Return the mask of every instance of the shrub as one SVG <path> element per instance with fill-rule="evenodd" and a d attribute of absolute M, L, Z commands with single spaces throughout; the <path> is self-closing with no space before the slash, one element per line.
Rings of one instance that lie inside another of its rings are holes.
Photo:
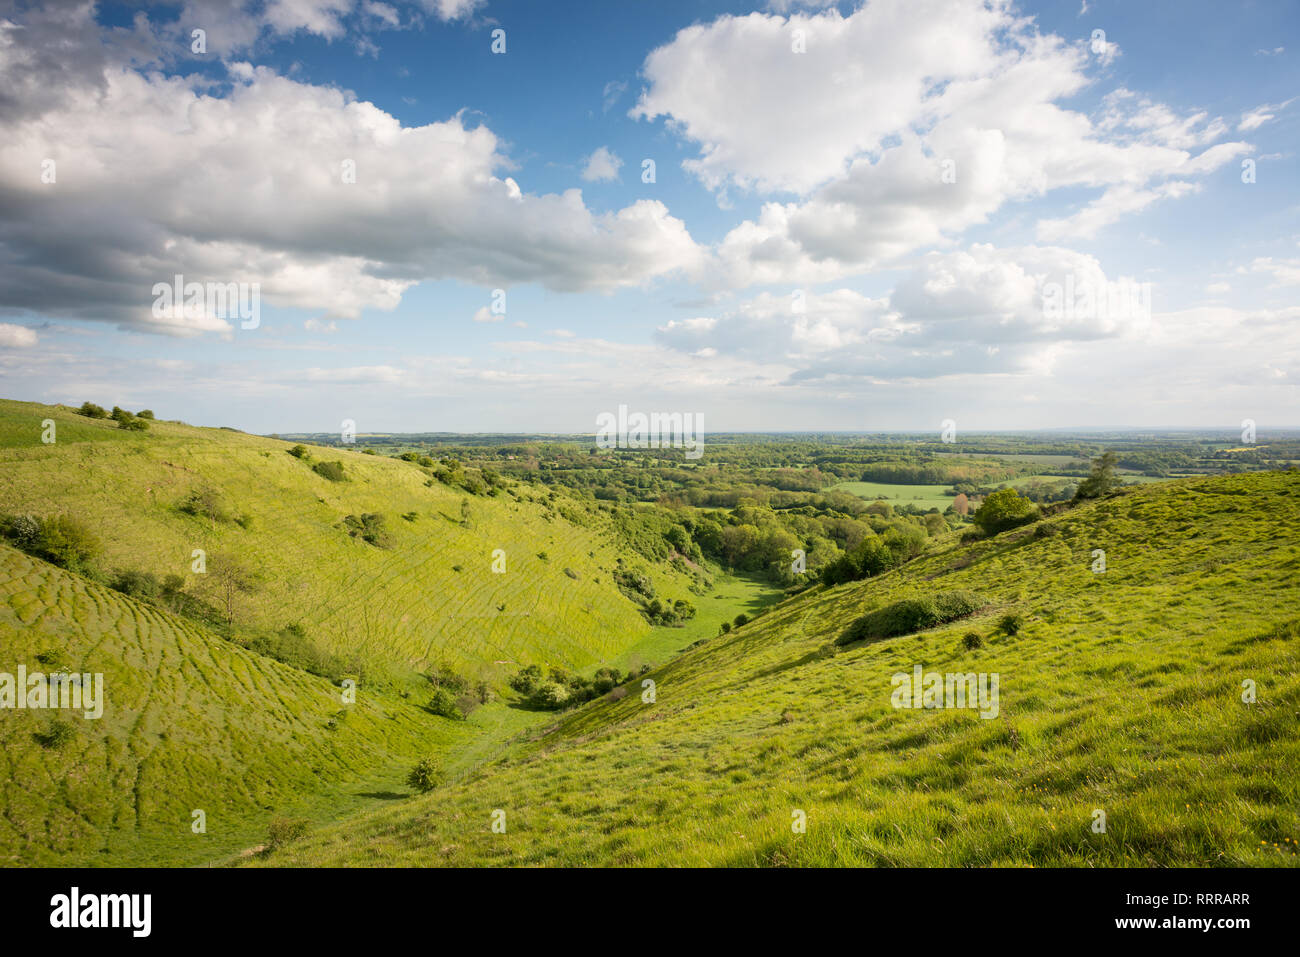
<path fill-rule="evenodd" d="M 1038 516 L 1038 508 L 1029 500 L 1022 497 L 1015 488 L 1006 488 L 993 493 L 987 497 L 974 516 L 975 523 L 984 533 L 992 535 L 1034 521 Z"/>
<path fill-rule="evenodd" d="M 422 793 L 426 793 L 434 789 L 441 783 L 442 772 L 435 758 L 424 758 L 417 763 L 408 774 L 406 782 L 409 786 Z"/>
<path fill-rule="evenodd" d="M 75 728 L 67 721 L 56 719 L 50 722 L 44 729 L 33 734 L 34 738 L 41 747 L 53 750 L 62 748 L 72 741 L 76 733 Z"/>
<path fill-rule="evenodd" d="M 52 563 L 73 571 L 84 571 L 98 554 L 100 549 L 98 539 L 82 524 L 69 516 L 61 515 L 40 520 L 40 533 L 32 547 L 34 553 Z"/>
<path fill-rule="evenodd" d="M 137 418 L 151 420 L 155 420 L 155 413 L 149 409 L 143 409 L 136 413 Z"/>
<path fill-rule="evenodd" d="M 980 648 L 983 642 L 981 636 L 975 632 L 968 632 L 963 638 L 963 647 L 967 650 L 974 650 Z"/>
<path fill-rule="evenodd" d="M 567 567 L 564 570 L 565 575 L 575 580 L 580 580 L 580 574 L 571 568 Z"/>
<path fill-rule="evenodd" d="M 161 591 L 161 586 L 157 577 L 152 573 L 136 570 L 125 570 L 117 573 L 110 583 L 110 587 L 122 593 L 134 598 L 151 601 L 157 598 Z"/>
<path fill-rule="evenodd" d="M 308 456 L 308 450 L 303 444 L 298 444 L 287 450 L 287 454 L 300 459 L 306 459 Z"/>
<path fill-rule="evenodd" d="M 19 548 L 25 551 L 31 551 L 38 545 L 41 533 L 41 524 L 39 519 L 30 515 L 17 515 L 15 516 L 6 516 L 0 524 L 0 534 L 11 541 Z"/>
<path fill-rule="evenodd" d="M 835 641 L 838 646 L 865 639 L 882 639 L 916 632 L 965 617 L 981 609 L 986 603 L 980 595 L 964 590 L 952 590 L 914 599 L 899 601 L 868 613 L 855 620 Z"/>
<path fill-rule="evenodd" d="M 612 689 L 607 696 L 607 700 L 614 702 L 621 700 L 629 694 L 628 689 L 624 686 L 620 685 Z"/>
<path fill-rule="evenodd" d="M 344 523 L 352 537 L 358 537 L 369 544 L 382 548 L 387 547 L 392 543 L 386 528 L 384 515 L 377 513 L 365 513 L 359 516 L 355 515 L 345 516 Z"/>
<path fill-rule="evenodd" d="M 1010 636 L 1016 636 L 1021 630 L 1024 623 L 1024 616 L 1018 613 L 1008 613 L 1001 618 L 999 622 L 999 628 L 1006 634 Z"/>
<path fill-rule="evenodd" d="M 103 419 L 108 417 L 108 412 L 103 408 L 91 402 L 84 402 L 78 411 L 81 415 L 92 418 Z"/>
<path fill-rule="evenodd" d="M 276 817 L 269 825 L 267 844 L 268 850 L 274 850 L 305 836 L 309 830 L 309 822 L 304 819 L 283 817 Z"/>
<path fill-rule="evenodd" d="M 311 466 L 314 472 L 332 482 L 341 482 L 346 480 L 344 472 L 344 464 L 340 461 L 335 461 L 331 462 L 319 462 Z"/>
<path fill-rule="evenodd" d="M 734 620 L 734 624 L 737 628 L 748 623 L 750 619 L 745 613 L 739 613 Z"/>
<path fill-rule="evenodd" d="M 558 709 L 568 702 L 570 697 L 569 691 L 564 685 L 554 681 L 546 681 L 539 684 L 529 698 L 529 703 L 535 707 L 550 710 Z"/>
<path fill-rule="evenodd" d="M 512 689 L 526 695 L 532 694 L 543 677 L 543 671 L 539 665 L 530 665 L 521 669 L 509 680 L 509 684 Z"/>
<path fill-rule="evenodd" d="M 214 489 L 193 489 L 177 507 L 183 513 L 198 517 L 207 518 L 214 522 L 228 522 L 234 520 L 234 512 L 220 492 Z"/>
<path fill-rule="evenodd" d="M 135 417 L 127 413 L 128 418 L 118 420 L 120 429 L 136 431 L 146 431 L 150 428 L 148 420 Z"/>
<path fill-rule="evenodd" d="M 465 716 L 458 706 L 456 696 L 450 691 L 444 688 L 436 688 L 426 707 L 431 713 L 453 720 L 462 720 Z"/>

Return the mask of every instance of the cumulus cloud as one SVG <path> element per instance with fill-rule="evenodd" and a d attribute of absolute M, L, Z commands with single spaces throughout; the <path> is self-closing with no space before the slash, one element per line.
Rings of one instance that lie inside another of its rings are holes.
<path fill-rule="evenodd" d="M 0 323 L 0 348 L 25 348 L 35 346 L 38 341 L 37 333 L 28 327 L 16 324 L 6 323 Z"/>
<path fill-rule="evenodd" d="M 1034 246 L 1004 249 L 978 243 L 965 250 L 928 255 L 921 265 L 899 282 L 889 297 L 876 300 L 846 288 L 822 294 L 758 295 L 723 315 L 671 321 L 657 329 L 656 339 L 663 345 L 694 356 L 728 355 L 757 359 L 765 356 L 791 364 L 791 381 L 852 378 L 893 379 L 929 378 L 966 373 L 1040 373 L 1050 370 L 1062 344 L 1121 337 L 1141 338 L 1149 332 L 1151 307 L 1150 290 L 1128 277 L 1108 278 L 1095 257 L 1064 248 Z"/>
<path fill-rule="evenodd" d="M 581 175 L 584 180 L 591 182 L 611 181 L 618 179 L 618 172 L 623 164 L 623 160 L 605 146 L 600 146 L 585 161 Z"/>
<path fill-rule="evenodd" d="M 948 241 L 1009 203 L 1076 186 L 1103 192 L 1078 224 L 1095 230 L 1158 199 L 1189 194 L 1188 177 L 1203 176 L 1251 148 L 1245 143 L 1215 143 L 1229 128 L 1223 120 L 1198 111 L 1185 116 L 1124 89 L 1114 92 L 1095 117 L 1058 105 L 1086 88 L 1096 59 L 1087 45 L 1040 33 L 1006 4 L 955 0 L 873 0 L 846 17 L 833 9 L 784 17 L 757 13 L 689 26 L 645 59 L 647 85 L 631 115 L 646 119 L 665 118 L 670 129 L 699 148 L 682 166 L 712 189 L 796 194 L 793 201 L 764 203 L 758 216 L 734 228 L 716 249 L 718 277 L 734 286 L 771 282 L 821 282 L 868 270 L 910 251 Z M 808 53 L 793 52 L 795 31 L 802 31 Z M 1049 225 L 1041 239 L 1054 240 L 1062 227 Z"/>
<path fill-rule="evenodd" d="M 212 95 L 203 79 L 142 72 L 124 63 L 101 62 L 99 74 L 68 74 L 51 51 L 28 49 L 21 29 L 0 31 L 0 87 L 21 101 L 0 123 L 0 308 L 110 321 L 151 331 L 192 332 L 193 324 L 160 323 L 145 315 L 151 285 L 183 273 L 187 282 L 258 282 L 266 304 L 325 311 L 325 318 L 353 318 L 366 308 L 392 309 L 411 285 L 425 279 L 451 278 L 494 287 L 535 281 L 557 290 L 615 289 L 697 266 L 701 253 L 681 222 L 650 198 L 599 216 L 585 206 L 580 190 L 536 196 L 500 172 L 509 163 L 491 129 L 468 126 L 460 115 L 419 127 L 404 127 L 396 118 L 339 90 L 297 82 L 264 68 L 232 62 L 225 96 Z M 29 74 L 45 68 L 61 95 L 49 99 Z M 55 183 L 40 181 L 45 160 L 56 163 Z"/>

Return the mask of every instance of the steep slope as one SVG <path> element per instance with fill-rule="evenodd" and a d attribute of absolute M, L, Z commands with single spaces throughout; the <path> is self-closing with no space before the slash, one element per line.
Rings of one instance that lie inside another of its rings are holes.
<path fill-rule="evenodd" d="M 256 579 L 252 593 L 233 595 L 234 623 L 270 630 L 297 623 L 319 647 L 380 671 L 398 674 L 446 663 L 472 679 L 498 684 L 521 663 L 538 662 L 585 670 L 618 656 L 650 632 L 644 620 L 611 580 L 619 555 L 594 513 L 565 517 L 561 508 L 525 489 L 487 498 L 442 485 L 416 464 L 340 449 L 312 449 L 313 462 L 342 461 L 346 481 L 332 482 L 289 453 L 290 444 L 234 432 L 157 421 L 148 433 L 125 432 L 110 421 L 87 419 L 64 407 L 0 401 L 0 512 L 74 516 L 103 539 L 103 568 L 183 575 L 191 588 L 206 584 L 192 572 L 192 555 L 199 548 L 210 558 L 230 555 Z M 383 514 L 390 547 L 378 547 L 350 534 L 347 516 Z M 180 507 L 194 494 L 212 497 L 225 518 L 186 514 Z M 687 597 L 690 581 L 670 569 L 657 569 L 662 593 Z M 57 442 L 42 444 L 42 421 L 55 421 Z"/>
<path fill-rule="evenodd" d="M 103 713 L 97 720 L 67 709 L 0 711 L 0 861 L 8 865 L 195 863 L 259 844 L 273 815 L 294 812 L 320 817 L 359 802 L 358 794 L 393 785 L 393 769 L 409 766 L 419 755 L 449 747 L 472 732 L 463 726 L 434 718 L 412 703 L 362 691 L 350 706 L 331 682 L 246 651 L 189 622 L 0 545 L 0 671 L 103 674 Z M 39 742 L 55 724 L 67 728 L 68 740 L 54 747 Z M 206 832 L 194 832 L 194 810 L 204 811 Z"/>
<path fill-rule="evenodd" d="M 807 593 L 653 671 L 655 703 L 632 695 L 588 704 L 499 761 L 430 794 L 325 828 L 267 859 L 263 864 L 452 864 L 1294 865 L 1300 848 L 1300 646 L 1296 607 L 1300 592 L 1300 474 L 1273 472 L 1146 486 L 972 546 L 955 543 L 876 579 Z M 833 642 L 856 617 L 898 601 L 960 589 L 978 592 L 987 603 L 977 616 L 913 634 L 838 647 Z M 983 718 L 976 709 L 896 709 L 892 676 L 927 671 L 1000 675 L 997 717 Z M 1007 614 L 1022 616 L 1021 626 L 999 627 Z M 504 811 L 505 833 L 491 827 L 497 811 Z M 798 811 L 806 815 L 806 833 L 795 833 Z"/>

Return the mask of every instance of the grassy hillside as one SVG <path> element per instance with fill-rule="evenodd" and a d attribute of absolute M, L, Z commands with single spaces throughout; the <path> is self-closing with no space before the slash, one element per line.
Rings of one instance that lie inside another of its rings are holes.
<path fill-rule="evenodd" d="M 951 544 L 879 578 L 806 593 L 654 670 L 656 702 L 648 705 L 636 695 L 586 705 L 502 758 L 436 791 L 319 831 L 259 863 L 353 865 L 591 864 L 888 865 L 1295 865 L 1300 847 L 1300 643 L 1298 639 L 1300 474 L 1272 472 L 1148 485 L 973 545 Z M 977 616 L 915 634 L 839 647 L 833 642 L 856 617 L 897 601 L 959 589 L 978 592 L 987 604 Z M 893 708 L 891 675 L 925 670 L 1000 674 L 1000 709 L 995 719 L 962 709 L 913 710 Z M 1106 572 L 1092 572 L 1096 548 L 1106 551 Z M 496 809 L 506 811 L 505 834 L 490 827 Z M 795 811 L 806 813 L 806 834 L 792 832 Z M 1023 619 L 1014 635 L 999 624 L 1009 614 Z M 1257 701 L 1242 702 L 1246 680 L 1255 682 Z M 1105 833 L 1093 831 L 1097 810 L 1106 813 Z"/>
<path fill-rule="evenodd" d="M 443 663 L 497 685 L 521 663 L 555 664 L 582 670 L 614 658 L 648 634 L 649 626 L 611 580 L 619 554 L 594 513 L 568 519 L 543 494 L 512 490 L 494 497 L 469 495 L 432 479 L 430 471 L 411 463 L 339 449 L 312 448 L 310 462 L 287 454 L 291 444 L 234 432 L 157 421 L 149 432 L 124 432 L 112 421 L 86 419 L 67 408 L 0 400 L 0 509 L 10 513 L 69 514 L 103 539 L 103 567 L 182 575 L 194 589 L 207 584 L 191 572 L 193 551 L 232 556 L 255 576 L 255 591 L 235 596 L 235 625 L 275 629 L 297 623 L 319 647 L 395 674 Z M 382 549 L 349 534 L 345 518 L 382 513 L 390 545 Z M 185 514 L 180 507 L 193 493 L 213 495 L 228 520 Z M 665 566 L 654 572 L 662 595 L 687 597 L 690 581 Z M 342 461 L 346 481 L 333 482 L 311 470 L 313 462 Z M 40 441 L 43 419 L 55 420 L 58 442 L 48 446 Z M 504 573 L 492 572 L 495 551 L 505 552 Z"/>
<path fill-rule="evenodd" d="M 260 844 L 274 816 L 303 814 L 322 820 L 360 803 L 363 795 L 393 787 L 393 773 L 429 751 L 449 748 L 472 732 L 464 726 L 434 718 L 410 702 L 361 692 L 352 706 L 343 704 L 341 690 L 327 681 L 243 650 L 193 624 L 0 545 L 0 645 L 4 671 L 14 674 L 20 664 L 45 674 L 57 669 L 104 675 L 104 713 L 97 721 L 63 711 L 6 710 L 0 717 L 0 774 L 6 782 L 0 797 L 0 863 L 29 865 L 195 863 Z M 56 722 L 72 730 L 68 741 L 48 748 L 37 741 Z M 206 834 L 191 831 L 195 809 L 206 813 Z"/>
<path fill-rule="evenodd" d="M 590 672 L 599 664 L 661 662 L 721 619 L 760 602 L 773 590 L 738 581 L 735 598 L 707 604 L 693 630 L 651 627 L 612 579 L 626 549 L 605 526 L 602 513 L 522 486 L 487 497 L 447 486 L 418 464 L 338 449 L 312 448 L 306 459 L 289 454 L 291 443 L 161 421 L 138 433 L 55 406 L 0 400 L 0 513 L 71 517 L 99 538 L 101 552 L 81 575 L 0 544 L 0 670 L 103 672 L 107 705 L 102 720 L 46 711 L 0 711 L 0 771 L 6 778 L 0 827 L 0 864 L 186 864 L 229 858 L 264 842 L 271 819 L 288 816 L 319 824 L 410 795 L 404 776 L 419 758 L 433 755 L 451 776 L 466 774 L 517 736 L 554 716 L 519 708 L 503 680 L 526 662 Z M 344 704 L 340 684 L 250 650 L 288 625 L 296 625 L 315 647 L 339 656 L 362 679 L 355 705 Z M 456 722 L 424 710 L 432 689 L 419 674 L 443 666 L 495 688 L 498 698 Z M 107 586 L 123 571 L 182 576 L 185 593 L 207 604 L 204 613 L 175 614 L 164 602 L 138 601 Z M 250 591 L 234 593 L 228 623 L 212 567 L 225 556 L 249 572 Z M 661 563 L 650 570 L 662 596 L 690 596 L 693 579 Z M 352 535 L 346 517 L 384 514 L 383 548 Z M 330 481 L 311 466 L 341 460 L 346 481 Z M 183 507 L 196 492 L 212 509 L 195 515 Z M 190 830 L 195 809 L 208 815 L 205 835 Z M 48 732 L 58 724 L 69 739 L 51 747 Z M 194 549 L 206 553 L 207 572 L 193 570 Z M 55 422 L 56 442 L 41 442 L 46 420 Z M 504 552 L 504 573 L 491 570 L 497 549 Z"/>

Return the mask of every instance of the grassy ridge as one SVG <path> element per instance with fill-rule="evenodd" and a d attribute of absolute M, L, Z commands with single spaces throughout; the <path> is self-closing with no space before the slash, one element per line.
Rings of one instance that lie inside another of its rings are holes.
<path fill-rule="evenodd" d="M 806 593 L 654 670 L 656 702 L 647 705 L 636 695 L 586 706 L 457 784 L 316 832 L 264 863 L 336 864 L 1151 865 L 1295 865 L 1300 837 L 1300 629 L 1296 625 L 1300 475 L 1273 472 L 1145 486 L 1049 520 L 975 545 L 952 544 L 879 578 Z M 857 616 L 886 604 L 951 588 L 977 591 L 991 602 L 982 615 L 913 635 L 835 648 L 832 640 Z M 891 678 L 919 664 L 929 671 L 999 673 L 1000 713 L 988 721 L 972 710 L 894 709 Z M 1009 612 L 1025 618 L 1015 636 L 996 627 Z M 491 831 L 493 810 L 506 811 L 506 834 Z M 807 833 L 791 831 L 794 811 L 807 814 Z M 1094 549 L 1106 551 L 1107 571 L 1093 573 Z M 1241 700 L 1246 680 L 1256 683 L 1256 703 Z M 1093 831 L 1097 810 L 1106 813 L 1106 832 Z M 969 631 L 981 636 L 977 649 L 962 641 Z"/>
<path fill-rule="evenodd" d="M 331 482 L 286 452 L 290 444 L 239 433 L 158 421 L 148 433 L 125 433 L 110 422 L 85 419 L 66 408 L 0 400 L 0 507 L 7 511 L 75 515 L 104 539 L 104 566 L 188 576 L 193 549 L 237 555 L 259 578 L 257 592 L 239 599 L 236 621 L 273 629 L 300 622 L 313 642 L 328 651 L 359 654 L 377 666 L 400 672 L 442 662 L 497 685 L 521 663 L 540 662 L 584 670 L 618 655 L 648 632 L 647 624 L 611 582 L 618 553 L 594 515 L 586 524 L 568 521 L 540 497 L 474 497 L 439 484 L 414 464 L 343 450 L 312 449 L 317 461 L 342 460 L 349 481 Z M 216 488 L 247 526 L 183 514 L 177 507 L 191 492 Z M 342 519 L 370 512 L 383 513 L 393 545 L 383 550 L 349 535 Z M 662 595 L 687 596 L 687 579 L 665 568 L 656 572 Z M 40 443 L 41 420 L 57 421 L 58 443 Z M 496 549 L 506 552 L 505 574 L 490 571 Z M 463 501 L 468 501 L 469 521 L 462 522 Z"/>

